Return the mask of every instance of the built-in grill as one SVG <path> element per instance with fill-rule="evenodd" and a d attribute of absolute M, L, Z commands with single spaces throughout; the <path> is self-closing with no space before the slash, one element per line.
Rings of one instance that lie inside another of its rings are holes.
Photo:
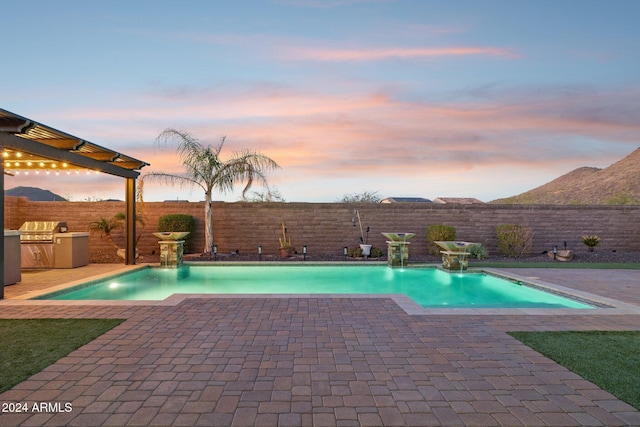
<path fill-rule="evenodd" d="M 54 221 L 27 221 L 20 227 L 21 257 L 21 267 L 25 269 L 34 268 L 54 268 L 54 237 L 56 233 L 66 233 L 68 230 L 66 222 Z"/>

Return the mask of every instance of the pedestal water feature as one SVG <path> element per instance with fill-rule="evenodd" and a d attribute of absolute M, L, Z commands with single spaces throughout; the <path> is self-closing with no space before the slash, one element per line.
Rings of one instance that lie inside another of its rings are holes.
<path fill-rule="evenodd" d="M 443 249 L 440 251 L 442 256 L 442 265 L 446 270 L 459 271 L 467 270 L 468 266 L 468 247 L 476 243 L 461 241 L 435 241 L 433 242 Z"/>
<path fill-rule="evenodd" d="M 408 240 L 415 236 L 415 233 L 399 233 L 383 232 L 382 234 L 387 238 L 388 264 L 391 267 L 403 267 L 407 265 L 409 254 L 408 244 L 409 245 Z"/>
<path fill-rule="evenodd" d="M 160 249 L 160 261 L 162 266 L 176 268 L 183 264 L 183 251 L 184 239 L 190 232 L 157 232 L 152 234 L 161 240 L 159 241 Z"/>

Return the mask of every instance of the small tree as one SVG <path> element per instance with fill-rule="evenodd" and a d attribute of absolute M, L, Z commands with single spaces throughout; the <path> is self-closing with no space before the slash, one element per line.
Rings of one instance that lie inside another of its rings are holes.
<path fill-rule="evenodd" d="M 255 191 L 251 192 L 249 196 L 243 197 L 242 196 L 241 201 L 252 202 L 286 202 L 279 190 L 277 188 L 266 185 L 264 191 Z"/>
<path fill-rule="evenodd" d="M 94 233 L 99 234 L 101 238 L 106 237 L 108 241 L 116 250 L 120 249 L 113 239 L 111 233 L 115 230 L 123 227 L 123 223 L 121 219 L 117 215 L 108 219 L 103 217 L 102 216 L 99 220 L 90 222 L 88 226 L 88 231 Z"/>
<path fill-rule="evenodd" d="M 88 231 L 99 234 L 101 238 L 106 237 L 110 244 L 116 249 L 117 253 L 123 250 L 115 242 L 112 235 L 114 231 L 125 227 L 125 222 L 126 216 L 123 212 L 119 212 L 109 219 L 102 217 L 97 221 L 90 222 L 88 226 Z M 145 222 L 142 213 L 136 215 L 136 222 L 144 228 Z M 136 238 L 136 243 L 138 242 L 142 234 L 140 231 Z"/>
<path fill-rule="evenodd" d="M 374 192 L 366 190 L 360 193 L 348 193 L 342 196 L 342 198 L 337 200 L 338 203 L 379 203 L 381 199 L 376 190 Z"/>
<path fill-rule="evenodd" d="M 522 225 L 506 224 L 496 226 L 496 232 L 498 243 L 498 248 L 505 256 L 516 258 L 530 253 L 533 245 L 533 232 L 531 228 Z"/>

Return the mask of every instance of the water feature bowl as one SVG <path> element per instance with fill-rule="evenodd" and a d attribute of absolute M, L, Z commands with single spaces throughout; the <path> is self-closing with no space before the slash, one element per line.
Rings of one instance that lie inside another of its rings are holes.
<path fill-rule="evenodd" d="M 402 233 L 382 232 L 383 236 L 384 236 L 391 241 L 396 242 L 403 242 L 415 236 L 415 233 Z"/>
<path fill-rule="evenodd" d="M 471 242 L 460 241 L 434 241 L 439 247 L 446 251 L 459 252 L 467 252 L 468 247 L 476 243 Z"/>
<path fill-rule="evenodd" d="M 416 233 L 384 232 L 382 234 L 388 239 L 387 244 L 388 254 L 387 252 L 388 264 L 391 267 L 399 267 L 403 268 L 407 264 L 409 256 L 409 244 L 408 240 L 415 236 Z"/>
<path fill-rule="evenodd" d="M 190 232 L 155 232 L 157 233 L 153 233 L 153 235 L 161 240 L 166 241 L 175 241 L 184 239 Z"/>
<path fill-rule="evenodd" d="M 469 253 L 468 250 L 469 246 L 474 245 L 475 243 L 463 241 L 433 241 L 441 248 L 442 262 L 443 268 L 449 270 L 457 270 L 461 272 L 468 269 L 468 257 Z"/>

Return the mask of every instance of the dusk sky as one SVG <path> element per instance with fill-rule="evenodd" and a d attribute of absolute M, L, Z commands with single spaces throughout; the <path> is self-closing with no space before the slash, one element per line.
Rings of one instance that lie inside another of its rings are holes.
<path fill-rule="evenodd" d="M 376 192 L 382 197 L 473 197 L 488 201 L 528 191 L 580 166 L 606 167 L 640 147 L 640 0 L 435 1 L 406 0 L 112 1 L 20 0 L 1 4 L 3 52 L 0 69 L 0 107 L 92 142 L 151 163 L 140 172 L 162 171 L 176 173 L 183 171 L 174 149 L 157 147 L 153 141 L 166 128 L 186 129 L 206 144 L 217 144 L 222 136 L 228 137 L 221 158 L 241 149 L 259 150 L 280 164 L 283 169 L 268 174 L 270 184 L 289 202 L 333 202 L 347 193 Z M 5 178 L 5 188 L 35 185 L 74 200 L 124 198 L 125 181 L 108 176 L 37 179 L 21 175 Z M 145 187 L 145 201 L 175 199 L 204 200 L 201 189 L 184 190 L 151 183 Z M 242 185 L 234 193 L 213 195 L 214 200 L 238 201 Z"/>

